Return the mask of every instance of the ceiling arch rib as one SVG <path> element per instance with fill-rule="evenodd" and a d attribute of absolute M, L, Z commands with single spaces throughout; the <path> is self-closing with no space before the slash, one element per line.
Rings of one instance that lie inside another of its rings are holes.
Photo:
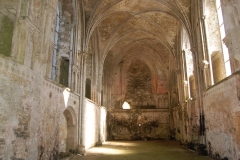
<path fill-rule="evenodd" d="M 128 21 L 137 16 L 139 16 L 144 13 L 149 12 L 153 12 L 151 9 L 150 11 L 146 11 L 140 12 L 136 14 L 132 14 L 131 12 L 125 12 L 122 11 L 112 12 L 98 20 L 95 24 L 91 29 L 90 32 L 87 37 L 87 41 L 88 43 L 89 39 L 93 32 L 96 28 L 97 27 L 99 27 L 101 23 L 104 23 L 104 21 L 108 21 L 108 23 L 112 23 L 111 22 L 115 20 L 113 19 L 118 19 L 118 17 L 117 16 L 113 16 L 117 14 L 119 16 L 123 16 L 124 13 L 128 14 L 128 15 L 125 19 L 125 20 L 120 23 L 119 24 L 117 28 L 116 26 L 115 32 L 118 31 L 119 28 L 122 28 L 120 27 L 128 22 Z M 109 19 L 113 18 L 112 19 L 114 20 L 107 20 Z M 155 11 L 158 12 L 160 11 Z"/>
<path fill-rule="evenodd" d="M 124 48 L 122 48 L 118 51 L 112 52 L 110 52 L 117 56 L 116 57 L 113 62 L 115 64 L 117 64 L 125 55 L 130 54 L 133 52 L 131 49 L 132 48 L 138 49 L 134 51 L 140 51 L 138 52 L 142 54 L 141 55 L 146 56 L 146 58 L 151 57 L 154 59 L 158 60 L 158 61 L 161 66 L 161 68 L 167 68 L 165 67 L 169 65 L 165 63 L 169 61 L 168 60 L 169 50 L 163 46 L 159 46 L 158 49 L 159 50 L 154 50 L 155 47 L 151 44 L 154 44 L 154 41 L 157 41 L 153 39 L 142 39 L 140 40 L 134 41 Z M 160 52 L 164 50 L 165 48 L 165 52 Z M 137 44 L 139 46 L 134 46 Z M 160 54 L 161 53 L 163 54 Z M 163 55 L 164 54 L 166 55 Z"/>
<path fill-rule="evenodd" d="M 145 10 L 134 14 L 130 12 L 126 12 L 125 10 L 125 12 L 121 11 L 108 13 L 108 14 L 103 17 L 100 18 L 102 19 L 97 20 L 94 25 L 90 28 L 88 30 L 87 38 L 87 42 L 88 42 L 93 32 L 96 28 L 96 27 L 100 27 L 98 26 L 102 24 L 100 23 L 104 23 L 104 19 L 105 20 L 112 16 L 112 17 L 116 18 L 117 16 L 116 17 L 114 16 L 115 14 L 119 16 L 121 16 L 125 13 L 129 15 L 126 19 L 119 24 L 119 28 L 130 20 L 134 18 L 135 17 L 143 17 L 142 15 L 146 14 L 147 13 L 159 13 L 167 15 L 169 15 L 169 19 L 175 19 L 175 21 L 177 21 L 177 17 L 176 17 L 170 12 L 168 12 L 160 10 Z M 144 16 L 145 20 L 147 20 L 152 23 L 156 26 L 160 25 L 156 23 L 154 23 L 154 21 L 148 18 L 146 17 L 148 16 Z M 159 26 L 158 28 L 160 28 Z"/>
<path fill-rule="evenodd" d="M 92 37 L 91 35 L 97 33 L 98 51 L 99 57 L 103 66 L 109 57 L 108 56 L 109 54 L 112 59 L 113 65 L 119 63 L 119 59 L 127 57 L 130 59 L 134 55 L 138 55 L 150 62 L 153 61 L 158 61 L 153 64 L 149 63 L 149 65 L 154 65 L 157 63 L 159 68 L 164 69 L 164 73 L 168 73 L 169 60 L 170 54 L 174 53 L 177 49 L 178 45 L 176 45 L 179 41 L 179 30 L 183 27 L 188 31 L 190 31 L 190 21 L 188 15 L 188 6 L 190 6 L 190 0 L 180 0 L 176 6 L 177 1 L 173 0 L 97 0 L 99 1 L 90 0 L 88 1 L 95 2 L 93 10 L 92 10 L 90 19 L 88 19 L 86 29 L 86 46 Z"/>
<path fill-rule="evenodd" d="M 169 53 L 172 51 L 169 51 L 169 49 L 163 46 L 160 47 L 161 44 L 157 43 L 157 46 L 152 45 L 154 44 L 154 42 L 150 40 L 151 41 L 147 40 L 149 41 L 147 41 L 142 42 L 141 40 L 141 43 L 146 45 L 149 49 L 150 50 L 154 53 L 156 54 L 152 55 L 153 58 L 158 60 L 162 66 L 162 67 L 166 69 L 165 67 L 167 67 L 165 66 L 169 67 L 169 63 L 168 65 L 169 61 L 168 62 L 169 58 Z M 150 43 L 145 43 L 148 42 Z"/>
<path fill-rule="evenodd" d="M 160 34 L 160 36 L 158 33 L 158 35 L 153 32 L 147 31 L 143 29 L 139 29 L 141 28 L 137 29 L 132 29 L 128 31 L 122 35 L 117 35 L 113 34 L 109 39 L 108 43 L 105 44 L 107 45 L 102 45 L 103 53 L 105 53 L 113 46 L 119 41 L 121 41 L 123 39 L 141 39 L 141 37 L 146 36 L 144 37 L 149 37 L 154 38 L 160 42 L 162 42 L 167 48 L 172 49 L 172 45 L 171 47 L 170 44 L 166 41 L 164 36 Z M 140 34 L 142 34 L 143 35 L 136 36 L 138 32 Z M 131 36 L 135 36 L 135 37 L 131 37 Z"/>
<path fill-rule="evenodd" d="M 164 68 L 162 68 L 156 59 L 155 59 L 151 56 L 147 56 L 147 57 L 143 55 L 139 55 L 139 52 L 135 51 L 137 52 L 131 52 L 131 54 L 124 55 L 121 59 L 123 62 L 124 63 L 123 66 L 122 70 L 124 71 L 128 70 L 127 69 L 131 64 L 133 60 L 139 59 L 143 61 L 149 68 L 153 76 L 154 74 L 155 76 L 159 74 L 163 75 L 164 77 L 168 77 L 166 71 L 164 71 Z M 112 66 L 109 72 L 110 72 L 109 78 L 111 83 L 114 79 L 114 73 L 117 72 L 119 65 L 115 65 L 120 63 L 121 62 L 115 63 L 116 64 L 112 63 L 111 67 Z M 154 62 L 154 66 L 153 64 Z"/>
<path fill-rule="evenodd" d="M 99 20 L 99 17 L 105 17 L 107 12 L 116 12 L 119 8 L 124 8 L 124 6 L 128 6 L 129 0 L 100 0 L 98 4 L 94 9 L 93 12 L 89 25 L 89 26 L 93 26 L 92 24 L 97 21 L 98 18 Z M 159 4 L 157 8 L 156 5 L 152 5 L 153 8 L 150 9 L 159 9 L 164 7 L 160 5 Z M 140 4 L 145 1 L 145 2 L 148 0 L 141 0 L 143 2 L 139 2 L 136 4 Z M 120 7 L 119 6 L 118 9 L 113 8 L 118 5 L 120 4 Z M 152 4 L 148 2 L 146 6 L 150 7 L 149 4 Z M 120 3 L 124 3 L 125 1 L 125 5 L 121 5 Z M 133 13 L 132 9 L 128 11 Z M 151 0 L 151 2 L 155 2 L 155 0 Z M 135 0 L 135 2 L 139 1 L 139 0 Z M 103 4 L 103 7 L 101 7 L 101 4 Z M 133 9 L 135 7 L 134 5 Z M 126 10 L 123 11 L 126 12 Z M 133 0 L 132 3 L 134 2 Z"/>
<path fill-rule="evenodd" d="M 123 14 L 119 14 L 117 19 L 116 16 L 112 15 L 113 16 L 108 17 L 98 25 L 99 30 L 101 30 L 101 26 L 108 28 L 109 31 L 109 25 L 111 25 L 112 31 L 111 35 L 115 35 L 113 34 L 115 33 L 125 24 L 134 16 L 128 16 L 117 24 L 118 23 L 114 23 L 114 20 L 118 19 L 120 16 L 124 16 Z M 114 26 L 116 27 L 113 27 Z"/>
<path fill-rule="evenodd" d="M 170 41 L 167 35 L 164 33 L 170 33 L 168 29 L 169 27 L 165 25 L 165 29 L 163 31 L 160 27 L 159 28 L 160 24 L 159 25 L 152 20 L 146 19 L 145 17 L 143 18 L 146 23 L 147 21 L 147 26 L 142 26 L 143 22 L 141 17 L 135 18 L 137 17 L 132 16 L 132 17 L 126 20 L 115 28 L 113 32 L 110 31 L 108 34 L 110 36 L 109 40 L 109 44 L 105 44 L 103 43 L 101 44 L 102 48 L 106 48 L 105 49 L 104 53 L 106 53 L 109 48 L 110 48 L 117 42 L 113 39 L 117 39 L 121 40 L 123 36 L 127 35 L 128 34 L 137 30 L 141 30 L 141 28 L 143 28 L 149 31 L 145 31 L 152 34 L 158 36 L 157 40 L 158 39 L 164 43 L 168 48 L 172 50 L 175 42 L 175 38 L 177 33 L 177 28 L 175 27 L 173 31 L 170 32 L 173 34 L 173 35 Z M 177 21 L 173 18 L 172 19 L 172 23 L 174 19 L 174 25 L 177 25 Z M 136 20 L 141 22 L 133 22 L 136 24 L 132 25 L 131 26 L 132 21 Z M 124 29 L 123 28 L 125 27 L 126 34 L 124 34 L 125 32 L 120 29 Z M 165 16 L 165 19 L 170 19 L 167 17 Z M 157 16 L 160 14 L 156 15 Z M 130 27 L 129 25 L 130 23 Z"/>
<path fill-rule="evenodd" d="M 168 55 L 169 53 L 167 52 L 167 55 L 162 55 L 165 54 L 166 54 L 166 52 L 161 52 L 161 54 L 155 50 L 152 49 L 150 45 L 147 44 L 146 43 L 146 41 L 141 42 L 138 42 L 138 44 L 134 44 L 127 49 L 123 51 L 122 50 L 122 54 L 118 54 L 118 57 L 116 58 L 120 58 L 120 59 L 126 55 L 128 55 L 134 52 L 139 52 L 139 55 L 145 56 L 146 58 L 150 57 L 158 61 L 161 67 L 162 68 L 166 69 L 168 66 Z M 144 42 L 145 43 L 146 45 L 143 46 Z"/>
<path fill-rule="evenodd" d="M 164 56 L 165 59 L 155 51 L 150 48 L 146 48 L 146 47 L 141 44 L 144 44 L 146 42 L 141 42 L 139 43 L 143 43 L 138 45 L 132 45 L 125 49 L 120 51 L 114 55 L 112 54 L 113 60 L 111 60 L 111 62 L 112 66 L 109 68 L 116 68 L 121 61 L 128 61 L 134 57 L 141 57 L 147 61 L 149 61 L 149 65 L 152 65 L 156 70 L 161 69 L 162 73 L 163 71 L 165 75 L 167 75 L 168 65 L 166 64 L 166 60 L 168 63 L 168 58 L 166 55 L 169 55 L 168 50 L 164 51 L 166 52 L 165 58 Z M 159 49 L 158 51 L 160 51 Z M 110 52 L 112 53 L 114 52 Z M 162 53 L 163 55 L 163 52 Z M 119 54 L 120 53 L 122 54 Z"/>
<path fill-rule="evenodd" d="M 166 6 L 170 9 L 171 9 L 172 13 L 174 13 L 175 16 L 178 17 L 179 21 L 180 21 L 187 31 L 189 36 L 191 36 L 191 26 L 190 19 L 188 18 L 186 13 L 187 11 L 183 9 L 177 0 L 167 1 L 169 0 L 154 0 L 157 1 L 162 4 Z M 188 1 L 189 4 L 188 4 L 190 7 L 191 1 L 189 0 L 182 0 L 184 1 Z"/>
<path fill-rule="evenodd" d="M 158 24 L 148 18 L 147 18 L 144 16 L 143 16 L 145 20 L 149 22 L 155 26 L 161 33 L 161 35 L 162 33 L 164 38 L 170 46 L 172 49 L 173 47 L 174 43 L 173 45 L 174 41 L 173 43 L 168 36 L 162 29 L 163 28 L 160 28 Z"/>
<path fill-rule="evenodd" d="M 155 39 L 156 41 L 160 42 L 164 46 L 169 49 L 170 52 L 171 50 L 172 49 L 170 45 L 165 42 L 167 41 L 162 41 L 164 40 L 160 37 L 159 37 L 152 33 L 150 33 L 144 30 L 140 30 L 140 29 L 138 30 L 130 31 L 126 34 L 120 38 L 116 38 L 115 40 L 112 39 L 111 43 L 110 43 L 106 46 L 104 51 L 101 53 L 103 53 L 102 60 L 103 63 L 107 55 L 109 50 L 113 47 L 117 45 L 117 43 L 125 39 L 128 40 L 130 37 L 130 39 L 132 42 L 138 40 L 149 38 Z M 134 32 L 139 32 L 135 34 L 134 33 Z"/>
<path fill-rule="evenodd" d="M 112 5 L 113 5 L 119 2 L 120 1 L 122 0 L 99 0 L 95 6 L 93 10 L 93 13 L 89 21 L 88 27 L 86 28 L 92 28 L 90 27 L 95 25 L 92 25 L 100 19 L 99 17 L 103 17 L 107 16 L 103 14 L 107 11 L 109 10 L 107 9 L 110 9 Z M 107 6 L 106 4 L 103 6 L 105 7 L 101 7 L 101 5 L 105 3 L 103 3 L 104 1 L 108 1 Z M 99 11 L 103 10 L 102 11 L 102 12 Z M 110 2 L 113 1 L 115 2 Z M 99 18 L 94 18 L 97 17 Z"/>
<path fill-rule="evenodd" d="M 134 14 L 148 10 L 151 11 L 165 12 L 173 16 L 182 22 L 182 23 L 187 29 L 189 32 L 189 19 L 186 18 L 186 14 L 184 14 L 184 12 L 180 7 L 176 7 L 176 5 L 173 5 L 171 1 L 166 2 L 162 0 L 155 0 L 153 1 L 157 3 L 151 3 L 152 5 L 153 6 L 149 7 L 149 3 L 145 0 L 146 6 L 144 6 L 143 1 L 139 0 L 139 4 L 141 4 L 141 9 L 135 10 L 135 12 L 131 10 L 137 5 L 136 5 L 132 8 L 128 6 L 128 10 L 121 10 L 121 7 L 124 8 L 124 5 L 118 5 L 121 4 L 129 5 L 130 2 L 125 0 L 126 1 L 113 1 L 112 5 L 109 0 L 108 3 L 108 7 L 104 9 L 102 9 L 102 12 L 97 9 L 99 8 L 95 7 L 93 15 L 89 24 L 88 31 L 87 30 L 88 40 L 91 35 L 93 31 L 99 24 L 102 20 L 99 20 L 107 16 L 107 14 L 121 11 L 128 12 Z M 106 1 L 102 1 L 97 4 L 103 3 Z"/>

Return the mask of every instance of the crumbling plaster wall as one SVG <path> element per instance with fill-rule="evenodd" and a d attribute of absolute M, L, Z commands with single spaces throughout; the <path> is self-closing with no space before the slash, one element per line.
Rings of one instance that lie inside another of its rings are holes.
<path fill-rule="evenodd" d="M 57 155 L 59 147 L 62 142 L 60 138 L 59 140 L 60 125 L 63 120 L 62 117 L 64 111 L 68 106 L 72 106 L 77 114 L 78 113 L 79 97 L 71 93 L 66 107 L 65 104 L 63 94 L 65 87 L 57 85 L 50 81 L 46 80 L 42 77 L 39 77 L 38 73 L 35 73 L 30 69 L 13 61 L 1 56 L 0 62 L 1 78 L 0 92 L 1 96 L 0 102 L 1 104 L 0 113 L 1 123 L 0 127 L 1 135 L 1 143 L 0 158 L 7 159 L 47 159 L 52 158 Z"/>
<path fill-rule="evenodd" d="M 31 79 L 35 79 L 30 71 L 18 64 L 12 63 L 6 60 L 1 56 L 1 90 L 0 110 L 1 124 L 1 151 L 0 157 L 4 159 L 10 159 L 10 157 L 26 158 L 29 152 L 35 152 L 38 150 L 36 144 L 33 148 L 34 138 L 33 139 L 34 129 L 36 133 L 36 128 L 38 128 L 38 124 L 36 125 L 29 124 L 32 110 L 37 107 L 38 101 L 32 104 L 34 97 L 39 97 L 39 93 L 34 88 Z M 30 134 L 29 130 L 33 130 L 33 134 Z M 29 139 L 33 138 L 31 142 Z"/>
<path fill-rule="evenodd" d="M 78 117 L 74 117 L 79 114 L 79 96 L 69 92 L 65 90 L 66 87 L 59 85 L 55 84 L 51 81 L 46 81 L 44 80 L 41 85 L 40 106 L 41 110 L 40 111 L 41 118 L 37 122 L 39 123 L 38 134 L 39 137 L 38 142 L 38 156 L 42 155 L 41 159 L 47 159 L 49 155 L 57 155 L 59 151 L 60 147 L 66 145 L 67 139 L 66 135 L 61 137 L 60 135 L 64 132 L 68 134 L 66 123 L 66 118 L 64 115 L 64 111 L 70 107 L 73 109 L 72 117 L 75 128 L 75 132 L 73 139 L 75 139 L 74 143 L 70 149 L 77 149 L 77 141 Z M 64 150 L 65 152 L 69 150 Z"/>
<path fill-rule="evenodd" d="M 154 139 L 165 139 L 169 138 L 170 134 L 169 115 L 169 110 L 165 109 L 161 110 L 155 109 L 144 109 L 140 110 L 112 110 L 112 111 L 108 113 L 108 139 L 113 140 L 133 140 Z"/>
<path fill-rule="evenodd" d="M 119 65 L 113 67 L 115 68 L 112 72 L 111 78 L 108 83 L 112 83 L 111 97 L 112 103 L 113 108 L 118 109 L 122 108 L 124 101 L 128 102 L 132 109 L 149 108 L 169 108 L 168 86 L 167 77 L 161 67 L 155 70 L 155 67 L 150 65 L 147 60 L 135 58 L 131 58 L 131 60 L 124 60 L 124 66 Z M 106 71 L 112 70 L 106 68 Z"/>
<path fill-rule="evenodd" d="M 232 160 L 238 159 L 240 158 L 239 151 L 239 144 L 240 146 L 239 139 L 240 132 L 239 125 L 239 104 L 240 106 L 239 98 L 239 93 L 240 77 L 239 73 L 235 73 L 235 74 L 225 79 L 219 83 L 210 88 L 203 93 L 203 104 L 205 116 L 206 137 L 206 141 L 209 150 L 209 154 L 215 156 L 219 154 L 221 158 L 227 157 Z"/>

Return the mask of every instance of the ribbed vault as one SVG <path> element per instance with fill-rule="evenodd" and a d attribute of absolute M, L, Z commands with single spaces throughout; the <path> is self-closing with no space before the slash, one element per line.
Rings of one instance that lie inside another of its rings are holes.
<path fill-rule="evenodd" d="M 151 75 L 152 91 L 156 97 L 157 94 L 167 94 L 168 90 L 170 59 L 176 56 L 180 41 L 179 39 L 182 28 L 186 30 L 190 38 L 191 37 L 190 33 L 190 0 L 108 0 L 85 0 L 85 10 L 86 42 L 85 46 L 86 50 L 91 50 L 91 43 L 97 39 L 98 49 L 98 57 L 102 60 L 99 68 L 102 72 L 104 76 L 104 81 L 103 83 L 112 85 L 114 89 L 112 93 L 113 101 L 123 100 L 124 98 L 126 87 L 129 80 L 126 76 L 129 68 L 137 59 L 149 68 L 149 75 Z"/>
<path fill-rule="evenodd" d="M 144 50 L 155 50 L 156 57 L 159 57 L 163 61 L 163 65 L 166 65 L 168 61 L 168 54 L 175 54 L 177 37 L 180 28 L 185 27 L 189 32 L 190 28 L 189 26 L 190 0 L 173 0 L 169 1 L 163 0 L 137 0 L 133 1 L 125 0 L 93 0 L 87 1 L 85 0 L 86 22 L 86 47 L 88 47 L 89 42 L 94 32 L 98 33 L 99 48 L 102 60 L 102 64 L 109 53 L 113 53 L 113 56 L 119 56 L 119 52 L 123 54 L 139 47 L 140 44 Z M 163 52 L 159 51 L 159 47 L 151 45 L 161 45 Z M 168 49 L 170 53 L 166 53 L 165 49 Z M 151 41 L 148 40 L 152 39 L 156 42 Z M 140 41 L 141 43 L 135 43 Z"/>

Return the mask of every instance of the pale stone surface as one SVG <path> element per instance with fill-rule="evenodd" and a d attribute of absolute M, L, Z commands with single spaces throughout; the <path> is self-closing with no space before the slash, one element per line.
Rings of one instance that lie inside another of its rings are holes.
<path fill-rule="evenodd" d="M 89 100 L 86 100 L 86 103 L 83 111 L 83 124 L 82 128 L 83 140 L 83 145 L 84 145 L 86 149 L 88 149 L 94 146 L 95 146 L 98 141 L 102 142 L 106 140 L 106 135 L 103 133 L 106 133 L 106 110 L 103 108 L 98 107 L 97 104 L 95 104 Z"/>

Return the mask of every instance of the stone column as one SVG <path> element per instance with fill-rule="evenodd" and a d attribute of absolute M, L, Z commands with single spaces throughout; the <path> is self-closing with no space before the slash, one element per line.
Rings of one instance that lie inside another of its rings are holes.
<path fill-rule="evenodd" d="M 83 144 L 83 137 L 84 129 L 83 125 L 85 124 L 84 120 L 84 116 L 85 100 L 85 89 L 86 73 L 86 53 L 82 53 L 80 54 L 81 58 L 81 69 L 80 82 L 81 82 L 80 86 L 81 86 L 80 90 L 79 107 L 79 135 L 78 146 L 78 150 L 80 154 L 84 154 L 85 152 L 85 146 Z"/>
<path fill-rule="evenodd" d="M 229 53 L 229 57 L 231 68 L 232 73 L 233 73 L 239 70 L 240 66 L 239 64 L 240 60 L 240 54 L 236 54 L 239 53 L 235 50 L 238 50 L 238 46 L 237 48 L 236 45 L 237 39 L 235 38 L 234 40 L 231 35 L 232 34 L 228 34 L 223 40 L 224 43 L 228 49 Z M 235 49 L 234 47 L 235 45 Z"/>
<path fill-rule="evenodd" d="M 201 24 L 200 22 L 201 30 L 202 32 L 201 33 L 203 48 L 203 55 L 204 55 L 201 66 L 204 68 L 204 76 L 205 84 L 206 88 L 207 88 L 212 85 L 214 84 L 213 76 L 212 67 L 211 59 L 209 53 L 209 48 L 208 41 L 206 33 L 206 16 L 204 15 L 202 15 L 202 18 L 200 20 Z"/>
<path fill-rule="evenodd" d="M 91 88 L 91 100 L 95 102 L 96 104 L 97 102 L 96 90 L 97 92 L 96 88 L 96 86 L 95 83 L 94 85 L 92 81 Z"/>
<path fill-rule="evenodd" d="M 182 51 L 183 59 L 183 65 L 184 73 L 183 71 L 184 76 L 183 74 L 184 79 L 183 80 L 184 93 L 185 97 L 184 95 L 184 100 L 191 95 L 189 94 L 188 79 L 188 72 L 187 68 L 188 68 L 186 60 L 186 54 L 185 50 Z"/>
<path fill-rule="evenodd" d="M 108 84 L 107 89 L 107 108 L 110 110 L 112 110 L 111 101 L 111 96 L 112 98 L 111 94 L 111 90 L 112 84 Z"/>
<path fill-rule="evenodd" d="M 102 103 L 101 98 L 103 96 L 101 90 L 102 92 L 102 77 L 103 75 L 102 74 L 98 74 L 98 88 L 97 92 L 98 96 L 97 95 L 98 100 L 98 104 L 101 106 Z"/>
<path fill-rule="evenodd" d="M 197 54 L 195 50 L 193 49 L 192 48 L 193 56 L 195 61 L 194 70 L 194 74 L 196 77 L 196 105 L 198 112 L 197 114 L 198 118 L 197 116 L 197 121 L 201 120 L 200 119 L 200 115 L 204 115 L 203 103 L 202 96 L 202 92 L 205 88 L 204 81 L 204 76 L 203 72 L 202 68 L 203 69 L 199 63 L 198 57 L 196 57 Z M 202 144 L 203 144 L 207 143 L 205 141 L 205 136 L 200 136 L 199 138 L 199 142 Z M 199 122 L 198 124 L 200 124 Z M 200 125 L 199 126 L 200 128 Z"/>
<path fill-rule="evenodd" d="M 79 85 L 78 83 L 79 81 L 78 76 L 80 73 L 80 67 L 77 65 L 73 65 L 72 68 L 72 79 L 71 77 L 72 81 L 71 85 L 73 90 L 78 93 L 78 89 Z"/>

